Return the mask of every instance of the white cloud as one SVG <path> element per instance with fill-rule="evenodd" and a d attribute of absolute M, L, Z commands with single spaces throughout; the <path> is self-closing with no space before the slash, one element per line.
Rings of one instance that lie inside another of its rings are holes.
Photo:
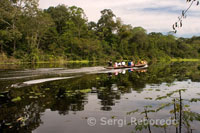
<path fill-rule="evenodd" d="M 135 27 L 136 26 L 141 26 L 145 28 L 149 32 L 161 32 L 165 33 L 171 30 L 172 30 L 172 26 L 178 18 L 177 17 L 181 15 L 181 11 L 189 6 L 189 4 L 182 0 L 124 0 L 126 1 L 118 0 L 64 0 L 40 0 L 40 8 L 47 8 L 50 6 L 56 6 L 59 4 L 64 4 L 70 6 L 74 5 L 83 8 L 90 22 L 91 21 L 95 21 L 97 22 L 100 17 L 100 11 L 107 8 L 111 9 L 117 17 L 120 17 L 123 21 L 124 23 L 129 24 L 130 24 Z M 183 27 L 179 30 L 178 31 L 177 36 L 188 36 L 199 35 L 200 31 L 200 24 L 199 26 L 200 18 L 199 19 L 200 11 L 200 6 L 198 6 L 198 7 L 194 5 L 190 10 L 188 14 L 188 18 L 184 20 L 183 25 Z"/>

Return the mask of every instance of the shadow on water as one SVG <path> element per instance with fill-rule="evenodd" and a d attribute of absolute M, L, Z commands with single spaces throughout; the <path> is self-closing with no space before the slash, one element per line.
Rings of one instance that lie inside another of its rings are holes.
<path fill-rule="evenodd" d="M 0 80 L 1 89 L 0 90 L 0 132 L 25 132 L 40 131 L 39 129 L 47 123 L 43 117 L 47 115 L 56 111 L 61 116 L 68 116 L 72 117 L 72 123 L 68 123 L 71 127 L 76 128 L 75 116 L 85 119 L 91 115 L 98 117 L 103 115 L 107 115 L 114 118 L 119 116 L 126 117 L 131 117 L 151 119 L 168 119 L 166 118 L 176 119 L 177 123 L 173 125 L 152 125 L 143 123 L 136 125 L 129 124 L 123 131 L 126 132 L 136 131 L 153 132 L 173 132 L 177 133 L 186 132 L 199 132 L 200 130 L 198 126 L 200 119 L 199 110 L 198 112 L 200 89 L 200 75 L 199 64 L 194 62 L 176 63 L 177 62 L 165 64 L 159 63 L 150 65 L 149 69 L 141 70 L 119 70 L 111 73 L 109 72 L 84 73 L 76 77 L 71 78 L 33 84 L 27 86 L 15 87 L 11 85 L 18 83 L 23 83 L 30 80 L 38 80 L 34 77 L 21 79 L 9 79 Z M 39 75 L 39 79 L 52 78 L 58 77 L 58 71 L 55 73 L 45 73 L 45 75 Z M 60 77 L 69 76 L 75 76 L 71 73 L 59 73 Z M 81 123 L 85 130 L 90 131 L 90 127 L 85 125 L 85 120 Z M 102 132 L 104 127 L 97 125 L 98 132 Z M 61 123 L 54 123 L 54 126 L 58 126 L 63 122 L 61 118 L 57 120 Z M 24 76 L 23 73 L 27 70 L 21 69 L 20 70 L 19 76 Z M 111 127 L 112 129 L 116 128 L 115 132 L 122 132 L 116 127 Z M 68 130 L 66 125 L 62 130 Z M 33 72 L 32 75 L 37 75 L 38 73 Z M 2 75 L 6 75 L 4 70 Z M 5 76 L 0 76 L 0 78 L 5 78 Z M 66 72 L 65 68 L 62 72 Z M 7 70 L 8 74 L 11 71 Z"/>

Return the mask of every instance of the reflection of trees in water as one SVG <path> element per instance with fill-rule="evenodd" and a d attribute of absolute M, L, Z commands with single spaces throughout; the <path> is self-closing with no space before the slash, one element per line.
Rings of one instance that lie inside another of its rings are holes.
<path fill-rule="evenodd" d="M 86 104 L 86 100 L 84 100 L 85 95 L 81 94 L 75 94 L 74 96 L 64 97 L 59 98 L 59 97 L 54 100 L 51 106 L 51 110 L 54 111 L 59 111 L 59 114 L 61 114 L 65 115 L 69 113 L 69 111 L 75 111 L 73 112 L 80 111 L 84 110 L 84 105 Z"/>
<path fill-rule="evenodd" d="M 101 105 L 102 105 L 101 109 L 107 111 L 109 111 L 113 109 L 110 107 L 115 105 L 115 101 L 120 99 L 121 97 L 121 95 L 119 91 L 118 90 L 114 91 L 113 92 L 112 88 L 105 88 L 107 87 L 100 89 L 99 90 L 97 94 L 98 95 L 98 99 L 101 99 Z"/>
<path fill-rule="evenodd" d="M 1 107 L 0 110 L 1 115 L 0 118 L 0 132 L 28 132 L 26 133 L 30 132 L 38 127 L 42 122 L 40 118 L 40 113 L 45 111 L 44 110 L 42 106 L 37 103 L 37 102 L 25 105 L 24 103 L 20 102 L 21 103 L 17 103 L 14 107 L 13 105 L 5 106 Z M 17 120 L 20 118 L 24 119 L 20 121 Z"/>
<path fill-rule="evenodd" d="M 74 112 L 79 111 L 83 111 L 84 107 L 87 102 L 88 93 L 93 88 L 97 89 L 93 92 L 97 93 L 97 98 L 101 100 L 101 110 L 110 111 L 117 101 L 121 99 L 122 94 L 130 93 L 134 90 L 139 92 L 143 90 L 147 84 L 160 84 L 164 82 L 171 83 L 176 80 L 182 81 L 183 80 L 190 79 L 193 81 L 199 81 L 200 77 L 200 73 L 198 69 L 198 63 L 182 63 L 164 64 L 166 65 L 160 64 L 153 64 L 149 67 L 148 72 L 144 73 L 136 72 L 128 72 L 125 74 L 120 74 L 116 76 L 108 76 L 107 74 L 87 75 L 73 79 L 63 80 L 36 85 L 31 87 L 27 87 L 16 89 L 11 88 L 9 93 L 10 97 L 7 96 L 1 97 L 0 108 L 0 117 L 1 129 L 11 131 L 14 129 L 17 129 L 21 131 L 26 131 L 28 132 L 38 127 L 41 123 L 40 117 L 40 113 L 45 111 L 45 109 L 50 109 L 54 111 L 59 111 L 59 113 L 65 115 L 72 111 Z M 19 123 L 15 121 L 20 117 L 27 118 L 25 125 L 21 127 Z M 22 100 L 15 103 L 11 102 L 11 98 L 19 97 L 18 96 L 22 98 Z M 10 123 L 13 127 L 9 129 L 10 125 L 6 126 L 5 123 Z M 0 93 L 0 95 L 4 93 Z"/>

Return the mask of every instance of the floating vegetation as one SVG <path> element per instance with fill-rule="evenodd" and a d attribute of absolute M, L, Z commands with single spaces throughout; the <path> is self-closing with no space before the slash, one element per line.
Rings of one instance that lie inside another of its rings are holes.
<path fill-rule="evenodd" d="M 70 97 L 74 96 L 80 93 L 85 93 L 83 94 L 89 93 L 93 90 L 91 89 L 81 89 L 83 90 L 78 90 L 74 91 L 70 90 L 65 91 L 65 93 L 66 91 L 65 96 Z"/>
<path fill-rule="evenodd" d="M 148 89 L 145 91 L 153 91 L 153 89 Z"/>
<path fill-rule="evenodd" d="M 167 98 L 169 96 L 160 96 L 155 99 L 157 100 L 161 100 Z"/>
<path fill-rule="evenodd" d="M 144 98 L 144 99 L 148 100 L 152 100 L 154 98 L 148 97 Z"/>
<path fill-rule="evenodd" d="M 76 91 L 68 90 L 65 91 L 65 96 L 67 97 L 71 97 L 76 95 L 77 94 Z"/>
<path fill-rule="evenodd" d="M 42 93 L 38 92 L 34 92 L 33 91 L 29 92 L 30 94 L 29 95 L 29 99 L 38 99 L 40 97 L 44 97 L 42 98 L 47 97 Z"/>
<path fill-rule="evenodd" d="M 45 92 L 46 91 L 50 90 L 50 88 L 45 88 Z"/>
<path fill-rule="evenodd" d="M 166 85 L 169 87 L 176 85 L 175 83 L 167 83 Z"/>
<path fill-rule="evenodd" d="M 106 89 L 106 87 L 101 87 L 100 86 L 99 91 L 102 91 Z"/>
<path fill-rule="evenodd" d="M 35 95 L 39 96 L 43 94 L 41 93 L 35 93 Z"/>
<path fill-rule="evenodd" d="M 21 117 L 17 119 L 17 123 L 18 122 L 23 120 L 23 117 Z"/>
<path fill-rule="evenodd" d="M 81 93 L 89 93 L 93 90 L 89 89 L 83 89 L 85 90 L 80 90 Z"/>
<path fill-rule="evenodd" d="M 115 116 L 110 117 L 113 119 L 114 119 L 117 117 Z"/>
<path fill-rule="evenodd" d="M 29 96 L 30 99 L 36 99 L 40 97 L 37 96 Z"/>
<path fill-rule="evenodd" d="M 125 89 L 125 86 L 120 86 L 117 88 L 121 89 Z"/>
<path fill-rule="evenodd" d="M 11 126 L 13 124 L 11 123 L 5 123 L 6 126 Z"/>
<path fill-rule="evenodd" d="M 15 102 L 21 101 L 21 97 L 17 97 L 15 98 L 14 98 L 10 101 Z"/>

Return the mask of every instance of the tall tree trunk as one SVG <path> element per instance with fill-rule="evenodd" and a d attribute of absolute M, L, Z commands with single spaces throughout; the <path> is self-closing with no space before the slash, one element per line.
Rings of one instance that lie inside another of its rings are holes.
<path fill-rule="evenodd" d="M 3 53 L 3 44 L 4 43 L 0 42 L 1 48 L 0 52 Z"/>
<path fill-rule="evenodd" d="M 78 27 L 78 36 L 80 40 L 81 29 L 79 25 Z"/>
<path fill-rule="evenodd" d="M 38 33 L 36 33 L 35 38 L 35 42 L 37 50 L 39 49 L 40 39 L 40 37 L 38 37 Z"/>
<path fill-rule="evenodd" d="M 31 45 L 31 50 L 34 46 L 34 35 L 33 36 L 32 34 L 30 43 Z"/>
<path fill-rule="evenodd" d="M 16 47 L 16 39 L 15 26 L 15 19 L 17 11 L 16 9 L 12 20 L 13 21 L 12 26 L 14 38 L 13 45 L 13 51 L 14 49 L 13 53 L 15 53 Z"/>
<path fill-rule="evenodd" d="M 42 36 L 42 34 L 37 33 L 36 37 L 37 47 L 38 51 L 39 49 Z"/>
<path fill-rule="evenodd" d="M 14 47 L 13 45 L 14 49 L 13 47 L 14 50 L 14 54 L 16 50 L 16 40 L 14 38 L 14 45 L 13 43 Z"/>

